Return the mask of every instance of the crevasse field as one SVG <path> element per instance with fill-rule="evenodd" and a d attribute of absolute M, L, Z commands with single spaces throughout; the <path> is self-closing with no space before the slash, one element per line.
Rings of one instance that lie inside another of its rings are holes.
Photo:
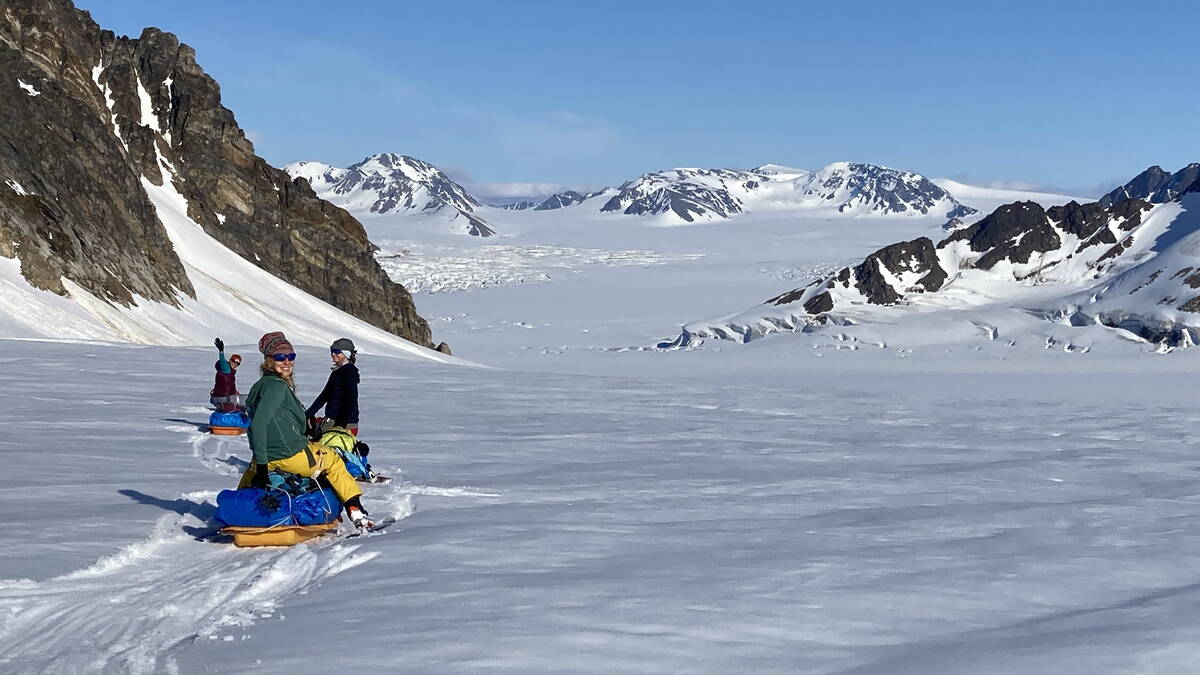
<path fill-rule="evenodd" d="M 0 495 L 0 672 L 325 672 L 334 667 L 373 672 L 444 672 L 1191 673 L 1199 661 L 1200 463 L 1193 442 L 1200 420 L 1191 393 L 1197 350 L 1164 352 L 1116 330 L 1047 323 L 1000 303 L 969 313 L 936 315 L 892 326 L 831 327 L 740 344 L 713 340 L 690 350 L 656 350 L 688 321 L 736 313 L 893 241 L 939 232 L 936 221 L 821 218 L 798 222 L 754 215 L 719 224 L 669 228 L 566 212 L 488 214 L 504 238 L 483 241 L 441 234 L 395 219 L 363 219 L 393 275 L 417 290 L 417 307 L 465 365 L 439 364 L 379 348 L 361 356 L 364 433 L 376 466 L 397 480 L 365 488 L 371 515 L 399 518 L 385 533 L 361 539 L 327 538 L 288 549 L 244 549 L 195 539 L 210 529 L 215 493 L 234 484 L 248 457 L 247 441 L 202 433 L 215 350 L 210 347 L 150 347 L 95 341 L 0 340 L 7 431 L 0 438 L 7 479 Z M 297 360 L 301 399 L 312 400 L 326 377 L 327 353 L 314 337 Z M 268 326 L 210 326 L 244 356 Z M 238 378 L 248 391 L 253 367 Z"/>

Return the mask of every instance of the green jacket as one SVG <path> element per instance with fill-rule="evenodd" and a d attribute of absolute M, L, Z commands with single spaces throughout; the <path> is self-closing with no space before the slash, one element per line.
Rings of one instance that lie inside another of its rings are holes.
<path fill-rule="evenodd" d="M 264 374 L 252 387 L 247 397 L 246 408 L 251 420 L 248 435 L 254 464 L 262 464 L 292 456 L 304 450 L 308 442 L 305 432 L 307 419 L 305 409 L 286 382 L 276 375 Z"/>

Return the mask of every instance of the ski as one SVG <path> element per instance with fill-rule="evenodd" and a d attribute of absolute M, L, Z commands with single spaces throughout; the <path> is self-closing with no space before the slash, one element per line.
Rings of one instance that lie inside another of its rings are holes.
<path fill-rule="evenodd" d="M 395 516 L 388 516 L 368 528 L 358 529 L 345 535 L 345 538 L 353 538 L 365 535 L 369 535 L 381 532 L 396 522 Z"/>

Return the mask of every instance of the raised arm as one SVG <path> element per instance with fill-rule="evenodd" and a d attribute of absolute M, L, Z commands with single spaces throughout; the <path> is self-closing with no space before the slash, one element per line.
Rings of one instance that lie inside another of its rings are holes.
<path fill-rule="evenodd" d="M 224 344 L 221 338 L 214 338 L 214 344 L 217 348 L 219 352 L 219 359 L 216 363 L 215 366 L 218 371 L 222 373 L 230 373 L 232 369 L 224 354 Z"/>

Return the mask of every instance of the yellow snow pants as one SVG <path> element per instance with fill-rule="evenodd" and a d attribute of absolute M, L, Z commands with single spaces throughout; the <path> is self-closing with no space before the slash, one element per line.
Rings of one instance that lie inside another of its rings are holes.
<path fill-rule="evenodd" d="M 315 442 L 309 442 L 307 448 L 287 458 L 270 461 L 267 465 L 268 469 L 312 478 L 318 472 L 326 478 L 343 504 L 348 500 L 360 495 L 362 491 L 347 470 L 343 461 L 336 451 L 332 449 Z M 256 466 L 252 463 L 242 477 L 238 485 L 239 489 L 249 487 L 253 480 Z"/>

